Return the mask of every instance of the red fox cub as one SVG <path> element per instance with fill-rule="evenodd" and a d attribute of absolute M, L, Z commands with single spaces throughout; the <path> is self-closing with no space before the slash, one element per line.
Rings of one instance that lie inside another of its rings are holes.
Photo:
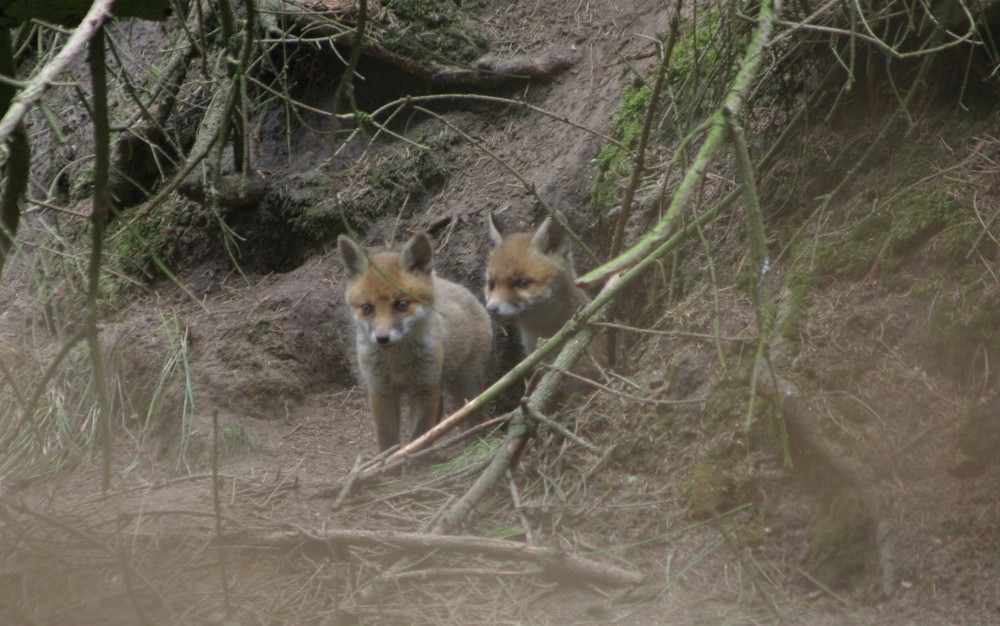
<path fill-rule="evenodd" d="M 590 302 L 590 297 L 575 284 L 576 276 L 566 231 L 558 222 L 549 217 L 533 232 L 504 233 L 491 212 L 488 219 L 490 237 L 495 246 L 487 264 L 486 279 L 486 311 L 501 317 L 515 319 L 520 330 L 525 351 L 529 354 L 535 350 L 539 339 L 546 339 L 559 331 L 580 307 Z M 599 333 L 591 345 L 590 354 L 603 366 L 607 361 L 606 339 Z"/>
<path fill-rule="evenodd" d="M 400 442 L 401 396 L 408 396 L 414 439 L 428 430 L 442 417 L 442 384 L 454 400 L 461 402 L 476 397 L 483 387 L 492 344 L 492 322 L 476 297 L 462 286 L 437 277 L 432 270 L 432 245 L 427 235 L 419 232 L 407 242 L 400 252 L 369 252 L 342 234 L 338 239 L 338 247 L 347 275 L 346 299 L 355 321 L 357 334 L 356 344 L 360 373 L 367 388 L 380 452 Z"/>

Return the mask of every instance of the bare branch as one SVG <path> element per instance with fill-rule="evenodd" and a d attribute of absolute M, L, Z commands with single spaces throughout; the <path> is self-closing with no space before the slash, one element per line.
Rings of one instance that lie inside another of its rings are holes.
<path fill-rule="evenodd" d="M 308 530 L 297 527 L 297 530 L 271 533 L 257 540 L 260 544 L 285 547 L 301 545 L 326 549 L 328 545 L 384 548 L 408 552 L 440 551 L 445 552 L 476 553 L 497 558 L 533 562 L 540 566 L 550 575 L 567 581 L 591 583 L 610 586 L 628 586 L 641 584 L 645 578 L 642 573 L 603 563 L 547 546 L 533 546 L 501 539 L 490 539 L 473 536 L 437 535 L 403 532 L 399 533 L 358 530 Z M 247 546 L 246 536 L 239 538 L 240 545 Z"/>
<path fill-rule="evenodd" d="M 87 14 L 58 54 L 36 74 L 13 100 L 10 107 L 0 120 L 0 142 L 5 141 L 20 123 L 31 107 L 38 102 L 47 88 L 53 84 L 60 74 L 81 54 L 88 43 L 99 31 L 101 27 L 111 16 L 111 10 L 114 0 L 95 0 Z"/>

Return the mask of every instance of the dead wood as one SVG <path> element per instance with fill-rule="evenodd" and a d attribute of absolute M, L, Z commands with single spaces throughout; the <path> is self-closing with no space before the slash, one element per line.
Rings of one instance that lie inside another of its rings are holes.
<path fill-rule="evenodd" d="M 308 530 L 299 528 L 295 530 L 268 533 L 258 537 L 241 535 L 237 542 L 242 548 L 249 545 L 285 549 L 303 548 L 320 550 L 327 554 L 329 548 L 340 549 L 351 547 L 382 548 L 400 552 L 426 552 L 433 551 L 477 554 L 500 559 L 530 562 L 539 566 L 547 576 L 566 582 L 583 583 L 617 587 L 641 584 L 645 577 L 641 573 L 614 565 L 603 563 L 551 547 L 535 546 L 504 540 L 466 536 L 355 530 Z"/>
<path fill-rule="evenodd" d="M 370 58 L 387 64 L 440 87 L 462 87 L 485 88 L 495 87 L 513 80 L 536 80 L 547 82 L 554 80 L 560 73 L 573 66 L 579 59 L 579 54 L 575 49 L 557 48 L 549 49 L 534 55 L 524 55 L 508 58 L 488 54 L 466 66 L 444 64 L 425 59 L 418 59 L 395 52 L 379 44 L 376 38 L 366 37 L 360 52 Z M 355 33 L 350 24 L 340 23 L 334 19 L 350 19 L 350 15 L 339 10 L 330 14 L 320 13 L 284 0 L 264 0 L 260 11 L 279 15 L 286 20 L 285 25 L 295 32 L 308 33 L 310 39 L 327 38 L 336 47 L 348 49 L 355 45 Z"/>
<path fill-rule="evenodd" d="M 212 198 L 223 215 L 234 213 L 241 210 L 257 208 L 265 196 L 269 188 L 266 180 L 253 172 L 246 175 L 237 174 L 220 176 L 215 181 L 206 181 L 196 176 L 189 177 L 178 186 L 178 191 L 181 195 L 202 205 L 207 205 L 208 198 Z M 206 193 L 206 184 L 214 184 L 211 194 Z"/>

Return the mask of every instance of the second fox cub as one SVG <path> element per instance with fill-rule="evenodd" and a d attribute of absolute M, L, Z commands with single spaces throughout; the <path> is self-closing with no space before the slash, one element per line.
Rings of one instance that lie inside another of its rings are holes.
<path fill-rule="evenodd" d="M 491 314 L 515 319 L 520 330 L 525 350 L 529 354 L 535 350 L 539 339 L 545 339 L 558 332 L 580 307 L 590 302 L 590 297 L 576 285 L 576 277 L 567 233 L 559 223 L 549 217 L 533 232 L 504 233 L 492 212 L 488 219 L 490 237 L 495 247 L 488 261 L 486 275 L 486 308 Z M 607 362 L 607 344 L 603 334 L 597 334 L 589 352 L 602 365 Z"/>
<path fill-rule="evenodd" d="M 408 397 L 414 438 L 429 430 L 440 418 L 442 410 L 442 384 L 454 399 L 461 402 L 477 395 L 483 388 L 492 340 L 492 327 L 489 317 L 476 297 L 462 286 L 436 277 L 432 269 L 432 245 L 426 234 L 418 233 L 407 242 L 400 252 L 368 252 L 342 234 L 338 239 L 338 246 L 347 274 L 346 298 L 356 324 L 359 369 L 368 391 L 380 452 L 400 443 L 400 414 L 403 395 Z"/>

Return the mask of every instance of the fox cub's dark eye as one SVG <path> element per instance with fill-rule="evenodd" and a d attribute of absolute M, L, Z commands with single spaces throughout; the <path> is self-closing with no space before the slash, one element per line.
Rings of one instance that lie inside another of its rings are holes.
<path fill-rule="evenodd" d="M 397 300 L 394 304 L 395 309 L 398 311 L 403 312 L 407 311 L 409 306 L 409 302 L 405 300 Z"/>
<path fill-rule="evenodd" d="M 361 304 L 360 310 L 363 315 L 369 315 L 373 313 L 374 309 L 373 305 L 367 303 Z"/>
<path fill-rule="evenodd" d="M 524 289 L 530 286 L 532 282 L 532 280 L 528 278 L 519 278 L 515 283 L 515 287 L 519 289 Z"/>
<path fill-rule="evenodd" d="M 496 284 L 494 279 L 488 279 L 487 282 L 487 288 L 492 291 L 495 287 L 495 283 Z"/>

